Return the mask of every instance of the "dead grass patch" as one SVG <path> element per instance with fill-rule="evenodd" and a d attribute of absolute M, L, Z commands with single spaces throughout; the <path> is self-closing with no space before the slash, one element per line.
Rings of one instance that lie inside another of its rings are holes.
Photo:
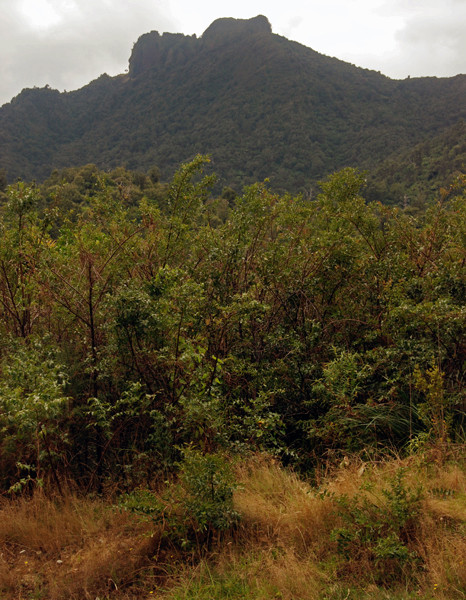
<path fill-rule="evenodd" d="M 0 505 L 0 599 L 5 600 L 41 599 L 48 600 L 93 600 L 97 597 L 119 600 L 139 599 L 154 591 L 150 597 L 205 600 L 246 597 L 257 600 L 279 597 L 283 600 L 321 600 L 340 596 L 336 590 L 352 590 L 348 598 L 356 598 L 360 589 L 360 598 L 415 598 L 413 594 L 445 600 L 461 600 L 466 594 L 466 474 L 461 462 L 429 461 L 424 458 L 392 459 L 377 463 L 364 463 L 358 459 L 343 461 L 339 466 L 328 470 L 317 489 L 268 457 L 256 456 L 235 467 L 239 486 L 234 495 L 234 507 L 241 515 L 241 522 L 236 529 L 218 539 L 200 561 L 187 553 L 170 549 L 154 522 L 141 520 L 103 501 L 78 498 L 70 494 L 64 499 L 50 499 L 39 493 L 32 498 L 3 501 Z M 422 487 L 421 509 L 408 542 L 409 551 L 416 552 L 415 570 L 409 571 L 405 583 L 407 592 L 389 592 L 375 578 L 376 565 L 369 551 L 344 563 L 329 533 L 339 525 L 338 498 L 366 498 L 382 511 L 388 506 L 383 490 L 388 490 L 399 468 L 404 468 L 404 484 L 409 491 Z"/>
<path fill-rule="evenodd" d="M 296 474 L 279 466 L 277 462 L 258 456 L 246 465 L 238 468 L 238 478 L 241 486 L 234 496 L 235 507 L 242 516 L 242 530 L 248 532 L 263 546 L 277 545 L 291 549 L 300 555 L 317 551 L 319 539 L 326 536 L 332 524 L 332 517 L 331 513 L 332 501 L 321 497 L 309 484 L 300 480 Z"/>
<path fill-rule="evenodd" d="M 53 500 L 38 492 L 33 498 L 23 498 L 3 503 L 0 509 L 0 596 L 3 600 L 25 598 L 33 595 L 50 600 L 95 598 L 96 594 L 117 589 L 121 584 L 125 585 L 132 580 L 132 575 L 144 563 L 146 544 L 144 537 L 144 527 L 128 514 L 113 510 L 102 502 L 68 496 L 63 500 Z"/>

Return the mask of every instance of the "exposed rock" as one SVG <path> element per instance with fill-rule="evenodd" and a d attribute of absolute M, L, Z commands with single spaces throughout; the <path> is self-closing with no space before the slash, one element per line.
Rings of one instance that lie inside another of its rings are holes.
<path fill-rule="evenodd" d="M 132 77 L 136 76 L 148 69 L 169 65 L 175 63 L 180 64 L 195 52 L 197 41 L 196 36 L 186 36 L 182 34 L 164 33 L 161 36 L 156 30 L 141 36 L 134 46 L 129 61 L 129 72 Z"/>
<path fill-rule="evenodd" d="M 213 22 L 202 35 L 202 40 L 198 40 L 195 35 L 189 36 L 181 34 L 165 33 L 161 35 L 155 31 L 142 35 L 134 45 L 129 62 L 129 73 L 132 78 L 149 69 L 168 66 L 174 63 L 178 65 L 186 60 L 197 51 L 204 47 L 210 48 L 242 36 L 268 35 L 272 33 L 271 25 L 265 16 L 260 15 L 250 19 L 220 18 Z"/>
<path fill-rule="evenodd" d="M 222 42 L 229 38 L 247 35 L 272 34 L 272 29 L 270 23 L 265 16 L 260 15 L 250 19 L 221 18 L 214 21 L 206 30 L 201 37 L 204 42 Z"/>

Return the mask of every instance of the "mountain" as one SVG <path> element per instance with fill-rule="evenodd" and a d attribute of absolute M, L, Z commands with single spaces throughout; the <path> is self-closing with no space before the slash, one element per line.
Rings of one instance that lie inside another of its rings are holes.
<path fill-rule="evenodd" d="M 416 78 L 399 81 L 327 56 L 273 33 L 268 21 L 263 15 L 248 20 L 220 19 L 211 24 L 201 37 L 152 32 L 141 36 L 132 49 L 128 73 L 112 77 L 105 74 L 81 89 L 73 92 L 61 93 L 48 87 L 24 90 L 9 103 L 0 108 L 0 168 L 6 170 L 8 178 L 43 179 L 55 168 L 92 162 L 104 169 L 122 165 L 130 169 L 146 170 L 157 164 L 166 179 L 182 161 L 198 153 L 212 153 L 214 168 L 223 183 L 236 187 L 269 177 L 273 187 L 293 191 L 304 190 L 331 171 L 348 165 L 370 167 L 390 154 L 401 152 L 445 131 L 466 116 L 466 75 L 447 78 Z"/>
<path fill-rule="evenodd" d="M 436 198 L 441 188 L 447 188 L 453 185 L 460 174 L 465 171 L 466 159 L 466 125 L 465 121 L 460 121 L 455 125 L 448 128 L 438 135 L 427 139 L 411 148 L 395 153 L 384 160 L 369 172 L 367 185 L 365 191 L 365 197 L 371 200 L 381 201 L 386 204 L 420 206 L 425 206 L 425 202 L 432 198 Z"/>

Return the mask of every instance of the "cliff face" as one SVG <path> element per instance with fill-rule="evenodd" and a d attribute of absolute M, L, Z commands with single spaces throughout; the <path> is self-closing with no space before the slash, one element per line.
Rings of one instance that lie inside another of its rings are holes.
<path fill-rule="evenodd" d="M 203 49 L 211 49 L 226 43 L 231 43 L 231 39 L 272 34 L 272 28 L 267 18 L 260 15 L 250 19 L 221 18 L 215 21 L 208 27 L 200 39 L 195 36 L 186 36 L 182 34 L 163 33 L 162 35 L 155 31 L 142 35 L 134 45 L 129 62 L 129 72 L 131 77 L 135 77 L 149 69 L 168 66 L 172 64 L 181 64 Z"/>
<path fill-rule="evenodd" d="M 150 69 L 160 66 L 166 66 L 174 63 L 179 64 L 183 62 L 196 51 L 198 41 L 195 36 L 190 37 L 182 34 L 163 33 L 161 36 L 156 30 L 141 36 L 134 46 L 129 61 L 129 73 L 132 78 Z"/>
<path fill-rule="evenodd" d="M 272 34 L 272 29 L 268 19 L 264 16 L 260 15 L 250 19 L 221 18 L 215 21 L 208 27 L 202 36 L 202 40 L 210 44 L 215 43 L 220 43 L 233 37 L 247 36 L 251 35 Z"/>

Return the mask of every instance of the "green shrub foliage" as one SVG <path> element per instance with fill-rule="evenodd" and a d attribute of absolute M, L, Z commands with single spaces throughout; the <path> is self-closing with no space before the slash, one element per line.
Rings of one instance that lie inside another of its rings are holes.
<path fill-rule="evenodd" d="M 390 488 L 382 490 L 381 494 L 375 494 L 371 487 L 351 498 L 346 495 L 336 498 L 337 508 L 336 513 L 342 524 L 331 531 L 331 539 L 337 542 L 337 550 L 353 570 L 356 563 L 372 563 L 375 568 L 371 568 L 371 573 L 376 575 L 377 583 L 388 584 L 409 573 L 420 561 L 420 557 L 410 547 L 414 544 L 416 533 L 416 519 L 421 508 L 422 490 L 418 489 L 412 491 L 408 490 L 405 482 L 403 469 L 399 469 L 393 478 Z"/>
<path fill-rule="evenodd" d="M 168 485 L 162 497 L 158 497 L 148 490 L 138 490 L 123 497 L 121 503 L 122 508 L 143 516 L 149 516 L 159 528 L 161 538 L 183 550 L 199 551 L 222 533 L 232 530 L 239 520 L 239 514 L 233 509 L 233 493 L 236 486 L 233 474 L 229 464 L 221 454 L 215 453 L 204 454 L 188 446 L 183 452 L 183 459 L 179 465 L 179 475 L 178 482 Z"/>
<path fill-rule="evenodd" d="M 418 214 L 363 200 L 364 175 L 348 167 L 322 182 L 322 192 L 315 200 L 272 193 L 265 184 L 255 184 L 226 203 L 211 197 L 212 176 L 203 175 L 210 159 L 200 156 L 180 169 L 169 186 L 163 186 L 154 175 L 130 177 L 124 169 L 106 175 L 91 166 L 67 174 L 68 184 L 57 172 L 54 194 L 20 183 L 7 187 L 1 211 L 0 286 L 0 480 L 4 489 L 27 477 L 48 481 L 70 477 L 89 490 L 115 484 L 129 488 L 165 477 L 175 466 L 187 445 L 204 454 L 224 451 L 268 450 L 305 469 L 326 454 L 389 447 L 401 450 L 419 440 L 441 445 L 461 438 L 464 426 L 465 222 L 464 178 L 442 191 L 437 202 Z M 208 473 L 207 463 L 197 467 L 194 453 L 185 463 Z M 216 519 L 214 506 L 209 507 L 209 528 Z"/>

